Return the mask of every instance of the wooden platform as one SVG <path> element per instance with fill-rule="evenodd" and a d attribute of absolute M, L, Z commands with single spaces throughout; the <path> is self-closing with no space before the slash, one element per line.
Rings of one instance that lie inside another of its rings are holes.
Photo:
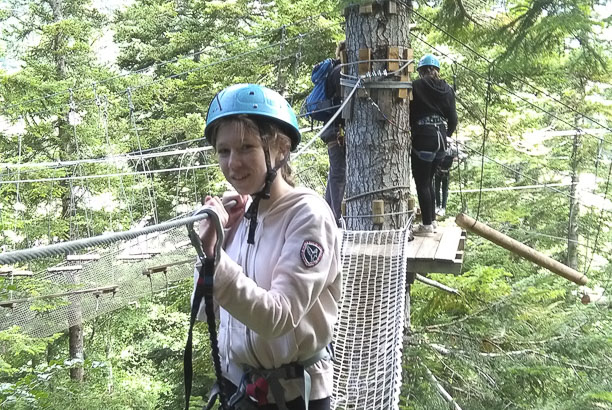
<path fill-rule="evenodd" d="M 465 244 L 466 232 L 456 226 L 439 226 L 437 233 L 431 236 L 415 236 L 413 240 L 408 244 L 407 259 L 407 272 L 424 274 L 433 273 L 441 273 L 460 274 L 463 261 L 463 253 Z"/>

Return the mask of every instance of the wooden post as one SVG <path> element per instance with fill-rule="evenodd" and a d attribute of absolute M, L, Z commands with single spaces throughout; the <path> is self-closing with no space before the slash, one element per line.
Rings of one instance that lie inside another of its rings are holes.
<path fill-rule="evenodd" d="M 586 276 L 567 266 L 497 231 L 485 225 L 462 213 L 456 216 L 455 221 L 457 225 L 486 239 L 538 265 L 579 285 L 585 285 L 589 279 Z"/>
<path fill-rule="evenodd" d="M 373 223 L 377 225 L 382 225 L 384 222 L 384 216 L 381 215 L 384 214 L 384 201 L 382 200 L 373 200 L 372 203 L 372 214 L 374 215 L 373 219 Z"/>

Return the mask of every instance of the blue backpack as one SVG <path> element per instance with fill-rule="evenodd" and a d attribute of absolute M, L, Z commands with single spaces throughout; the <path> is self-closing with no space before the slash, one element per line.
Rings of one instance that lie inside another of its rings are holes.
<path fill-rule="evenodd" d="M 311 79 L 314 85 L 314 87 L 307 97 L 305 102 L 306 114 L 308 116 L 312 119 L 318 121 L 327 122 L 334 114 L 334 109 L 325 109 L 332 106 L 333 102 L 331 98 L 328 98 L 326 90 L 326 81 L 328 76 L 332 71 L 334 67 L 334 61 L 332 58 L 328 58 L 314 66 L 311 75 Z"/>

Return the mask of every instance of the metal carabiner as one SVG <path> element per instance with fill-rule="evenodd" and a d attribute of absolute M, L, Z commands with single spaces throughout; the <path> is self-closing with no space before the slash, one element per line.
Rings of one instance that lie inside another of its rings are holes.
<path fill-rule="evenodd" d="M 215 264 L 218 262 L 222 245 L 224 240 L 224 228 L 221 224 L 217 214 L 210 206 L 205 206 L 195 211 L 191 216 L 197 216 L 203 214 L 207 214 L 212 220 L 215 225 L 217 236 L 217 242 L 215 246 Z M 196 249 L 197 254 L 202 262 L 206 256 L 203 251 L 201 240 L 199 236 L 194 229 L 194 222 L 186 224 L 188 233 L 191 243 Z M 229 209 L 238 204 L 234 199 L 224 204 L 224 207 Z"/>
<path fill-rule="evenodd" d="M 217 237 L 217 241 L 215 245 L 215 264 L 219 261 L 221 247 L 223 243 L 224 232 L 217 214 L 211 207 L 205 206 L 195 211 L 191 216 L 197 216 L 205 213 L 212 221 L 215 226 Z M 201 239 L 195 231 L 194 226 L 195 221 L 187 224 L 187 230 L 191 243 L 195 248 L 199 258 L 202 263 L 206 256 L 203 251 Z"/>

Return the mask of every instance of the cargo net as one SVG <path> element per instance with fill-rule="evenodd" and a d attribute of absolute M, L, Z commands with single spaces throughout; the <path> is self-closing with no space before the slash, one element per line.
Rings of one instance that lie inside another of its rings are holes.
<path fill-rule="evenodd" d="M 409 236 L 409 229 L 389 231 L 344 231 L 341 254 L 343 270 L 343 289 L 338 321 L 335 330 L 334 346 L 335 366 L 332 405 L 332 409 L 398 409 L 401 381 L 401 371 L 406 279 L 406 247 Z"/>
<path fill-rule="evenodd" d="M 188 238 L 185 225 L 164 231 L 141 235 L 128 241 L 114 243 L 90 253 L 68 254 L 64 262 L 40 272 L 33 274 L 31 284 L 37 288 L 29 290 L 27 295 L 12 291 L 6 291 L 1 296 L 0 331 L 18 325 L 23 332 L 35 337 L 45 337 L 100 315 L 123 307 L 148 295 L 165 290 L 172 282 L 192 276 L 196 253 Z"/>

